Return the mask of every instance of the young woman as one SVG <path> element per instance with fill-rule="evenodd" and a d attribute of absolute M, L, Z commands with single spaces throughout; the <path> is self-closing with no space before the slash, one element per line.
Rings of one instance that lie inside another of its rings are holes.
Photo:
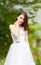
<path fill-rule="evenodd" d="M 9 27 L 13 41 L 13 43 L 11 45 L 6 58 L 4 65 L 35 65 L 35 63 L 33 59 L 32 55 L 29 44 L 28 39 L 28 19 L 27 14 L 23 11 L 21 11 L 18 15 L 16 19 L 17 19 L 15 23 L 14 24 L 10 24 Z"/>

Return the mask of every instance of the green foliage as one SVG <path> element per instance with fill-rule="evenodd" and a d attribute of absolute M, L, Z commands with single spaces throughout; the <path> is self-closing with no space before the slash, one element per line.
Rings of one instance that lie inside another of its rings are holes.
<path fill-rule="evenodd" d="M 0 58 L 5 57 L 5 56 L 7 53 L 8 47 L 9 49 L 10 44 L 12 41 L 11 34 L 10 36 L 9 24 L 11 24 L 15 22 L 15 19 L 18 12 L 17 11 L 11 12 L 13 13 L 7 12 L 6 13 L 3 11 L 4 14 L 1 15 L 3 15 L 0 20 L 0 49 L 1 47 L 0 52 Z M 7 10 L 6 9 L 6 11 L 7 11 Z M 15 14 L 15 15 L 14 16 L 14 14 Z M 2 21 L 2 19 L 3 19 L 3 20 Z M 2 51 L 3 50 L 5 51 Z"/>
<path fill-rule="evenodd" d="M 14 0 L 8 0 L 8 2 L 7 4 L 7 0 L 0 0 L 0 65 L 3 65 L 4 61 L 5 56 L 6 57 L 8 50 L 10 46 L 11 43 L 12 45 L 12 40 L 9 28 L 9 24 L 11 24 L 15 22 L 16 21 L 16 17 L 19 11 L 20 10 L 16 10 L 12 7 L 14 7 L 14 5 L 20 4 L 21 5 L 25 5 L 29 8 L 31 5 L 31 9 L 32 7 L 31 11 L 29 10 L 29 12 L 31 16 L 27 16 L 29 17 L 29 19 L 33 20 L 32 24 L 29 24 L 29 34 L 28 35 L 31 48 L 31 50 L 33 54 L 34 60 L 35 58 L 36 65 L 41 65 L 41 54 L 40 56 L 41 52 L 41 37 L 37 35 L 39 34 L 35 32 L 39 30 L 41 31 L 41 24 L 39 24 L 36 22 L 34 22 L 33 18 L 35 17 L 34 13 L 35 11 L 36 13 L 38 9 L 41 8 L 41 6 L 40 5 L 36 5 L 37 3 L 41 3 L 41 0 L 33 0 L 32 2 L 25 0 L 16 0 L 18 1 Z M 35 48 L 34 46 L 33 48 L 34 44 L 36 44 Z M 33 9 L 34 12 L 32 12 L 32 10 Z M 35 40 L 36 43 L 34 43 Z M 33 7 L 33 5 L 34 5 L 34 6 Z"/>
<path fill-rule="evenodd" d="M 32 53 L 33 53 L 34 58 L 36 62 L 36 65 L 41 65 L 41 33 L 39 37 L 39 33 L 41 30 L 41 24 L 40 24 L 36 22 L 31 23 L 33 24 L 29 24 L 29 41 Z M 38 31 L 37 33 L 35 32 Z"/>

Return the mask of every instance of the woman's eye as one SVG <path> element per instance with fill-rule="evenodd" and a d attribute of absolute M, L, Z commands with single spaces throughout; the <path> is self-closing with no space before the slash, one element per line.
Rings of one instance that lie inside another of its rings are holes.
<path fill-rule="evenodd" d="M 24 20 L 21 16 L 20 19 L 23 19 Z"/>
<path fill-rule="evenodd" d="M 19 18 L 24 19 L 22 17 Z"/>

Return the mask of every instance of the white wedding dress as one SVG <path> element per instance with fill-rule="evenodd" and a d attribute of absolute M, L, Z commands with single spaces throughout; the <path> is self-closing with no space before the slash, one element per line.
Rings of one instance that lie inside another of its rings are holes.
<path fill-rule="evenodd" d="M 35 65 L 35 63 L 32 56 L 29 44 L 30 43 L 25 41 L 25 35 L 24 37 L 25 32 L 23 28 L 20 27 L 19 33 L 20 31 L 19 35 L 19 39 L 17 39 L 11 32 L 12 40 L 13 38 L 13 43 L 11 44 L 7 55 L 5 61 L 4 65 Z"/>

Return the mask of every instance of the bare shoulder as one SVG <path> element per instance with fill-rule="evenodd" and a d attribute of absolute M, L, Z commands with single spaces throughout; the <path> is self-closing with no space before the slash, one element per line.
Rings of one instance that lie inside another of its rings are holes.
<path fill-rule="evenodd" d="M 25 35 L 27 36 L 28 35 L 28 31 L 25 31 Z"/>
<path fill-rule="evenodd" d="M 15 30 L 16 32 L 15 24 L 14 22 L 14 24 L 10 24 L 9 27 L 10 31 L 14 33 Z"/>
<path fill-rule="evenodd" d="M 10 28 L 8 29 L 15 28 L 15 24 L 10 24 L 9 27 Z"/>

